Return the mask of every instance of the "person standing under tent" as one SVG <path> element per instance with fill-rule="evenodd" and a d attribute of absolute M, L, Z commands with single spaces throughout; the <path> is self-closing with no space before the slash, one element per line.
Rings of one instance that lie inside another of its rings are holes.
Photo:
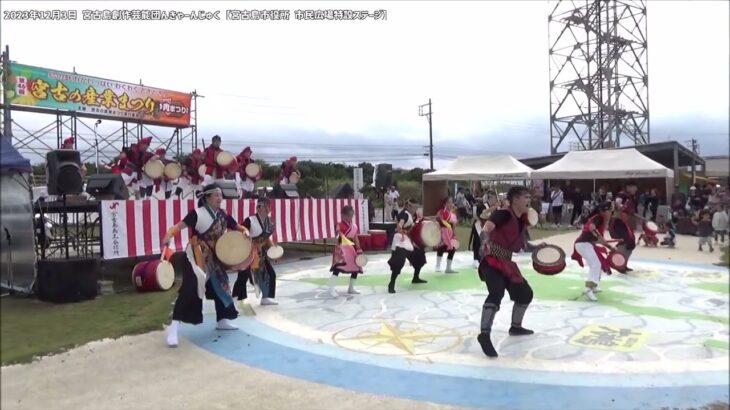
<path fill-rule="evenodd" d="M 478 269 L 480 279 L 485 282 L 488 289 L 488 295 L 483 305 L 481 319 L 480 332 L 477 338 L 484 354 L 491 358 L 499 356 L 491 341 L 491 331 L 495 316 L 499 309 L 506 290 L 514 302 L 509 336 L 531 335 L 535 332 L 522 326 L 524 315 L 533 298 L 533 292 L 528 282 L 522 275 L 516 263 L 512 261 L 512 255 L 522 250 L 532 251 L 535 247 L 526 240 L 527 217 L 530 200 L 529 190 L 522 186 L 512 186 L 507 193 L 508 207 L 494 211 L 484 224 L 481 234 L 485 252 Z"/>
<path fill-rule="evenodd" d="M 553 221 L 557 227 L 561 225 L 564 200 L 564 195 L 562 189 L 557 185 L 553 187 L 550 197 L 551 211 L 553 217 Z"/>
<path fill-rule="evenodd" d="M 414 268 L 413 284 L 427 283 L 428 282 L 420 278 L 420 270 L 426 263 L 426 259 L 425 250 L 418 247 L 409 237 L 409 233 L 417 221 L 414 216 L 416 211 L 416 205 L 412 200 L 408 199 L 405 203 L 404 210 L 399 213 L 397 220 L 396 232 L 394 235 L 392 243 L 392 252 L 388 264 L 391 269 L 391 276 L 388 288 L 389 293 L 395 293 L 395 282 L 402 269 L 405 265 L 407 259 Z"/>
<path fill-rule="evenodd" d="M 215 243 L 228 230 L 236 230 L 248 235 L 248 230 L 239 224 L 221 208 L 222 198 L 222 191 L 216 184 L 204 186 L 203 192 L 199 196 L 198 208 L 192 210 L 178 223 L 167 231 L 161 242 L 163 246 L 167 246 L 172 238 L 186 228 L 191 230 L 192 236 L 186 247 L 182 272 L 183 280 L 173 309 L 172 320 L 165 332 L 167 346 L 174 347 L 178 345 L 178 327 L 180 322 L 197 325 L 203 322 L 203 299 L 213 299 L 215 306 L 217 323 L 216 330 L 233 330 L 238 328 L 230 322 L 238 317 L 230 291 L 227 268 L 220 263 L 215 254 Z"/>
<path fill-rule="evenodd" d="M 249 269 L 238 272 L 238 277 L 233 288 L 233 296 L 241 300 L 246 298 L 246 284 L 252 277 L 257 294 L 261 293 L 260 305 L 279 305 L 274 299 L 276 292 L 276 273 L 267 253 L 270 247 L 274 246 L 272 239 L 275 229 L 274 223 L 270 220 L 270 202 L 268 198 L 262 197 L 257 200 L 256 213 L 244 220 L 243 226 L 247 228 L 253 241 L 254 259 Z"/>
<path fill-rule="evenodd" d="M 333 253 L 333 259 L 330 271 L 332 272 L 329 283 L 329 294 L 333 297 L 337 297 L 338 294 L 335 288 L 337 278 L 340 273 L 345 273 L 350 274 L 350 279 L 347 294 L 360 294 L 354 287 L 358 275 L 363 273 L 362 268 L 356 264 L 356 257 L 362 253 L 358 237 L 359 232 L 357 224 L 354 221 L 354 209 L 350 206 L 345 206 L 341 211 L 342 220 L 337 225 L 337 244 Z"/>

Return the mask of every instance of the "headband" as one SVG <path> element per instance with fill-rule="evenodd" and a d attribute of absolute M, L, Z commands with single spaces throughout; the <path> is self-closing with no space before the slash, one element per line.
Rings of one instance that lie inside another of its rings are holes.
<path fill-rule="evenodd" d="M 216 188 L 210 189 L 206 191 L 201 192 L 196 196 L 199 198 L 201 198 L 207 195 L 217 193 L 221 193 L 222 195 L 222 191 L 221 188 L 217 187 Z"/>

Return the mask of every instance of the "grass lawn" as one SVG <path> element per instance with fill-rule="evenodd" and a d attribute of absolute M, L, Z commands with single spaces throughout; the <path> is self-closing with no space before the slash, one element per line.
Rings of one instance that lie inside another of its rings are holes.
<path fill-rule="evenodd" d="M 32 361 L 33 357 L 64 351 L 89 342 L 106 338 L 116 338 L 130 334 L 138 334 L 161 329 L 161 325 L 167 320 L 171 311 L 171 304 L 176 297 L 179 284 L 166 292 L 142 293 L 131 291 L 97 298 L 91 301 L 68 304 L 55 304 L 43 302 L 37 299 L 7 296 L 0 299 L 0 333 L 2 340 L 0 355 L 2 365 Z"/>

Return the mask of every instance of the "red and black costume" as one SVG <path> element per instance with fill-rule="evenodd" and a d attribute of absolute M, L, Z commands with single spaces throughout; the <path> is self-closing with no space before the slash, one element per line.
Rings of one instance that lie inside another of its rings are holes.
<path fill-rule="evenodd" d="M 68 137 L 70 138 L 66 138 L 62 143 L 62 145 L 61 149 L 67 149 L 74 150 L 75 148 L 75 138 L 73 137 Z"/>
<path fill-rule="evenodd" d="M 391 278 L 388 287 L 389 293 L 395 293 L 395 282 L 407 260 L 414 267 L 414 274 L 412 284 L 428 282 L 420 278 L 420 270 L 426 263 L 426 259 L 425 250 L 421 248 L 411 240 L 409 234 L 414 225 L 419 222 L 410 212 L 405 209 L 398 214 L 396 223 L 401 225 L 400 231 L 395 233 L 393 238 L 391 258 L 387 261 L 391 269 Z"/>
<path fill-rule="evenodd" d="M 524 250 L 531 250 L 532 246 L 526 241 L 527 213 L 518 218 L 511 207 L 493 211 L 488 221 L 496 226 L 488 235 L 485 242 L 484 255 L 478 269 L 480 279 L 486 282 L 489 293 L 483 305 L 481 321 L 481 332 L 478 339 L 483 351 L 487 356 L 496 357 L 497 353 L 491 342 L 490 335 L 493 322 L 506 290 L 514 302 L 512 313 L 512 325 L 509 331 L 509 335 L 525 335 L 534 333 L 522 327 L 522 321 L 526 311 L 533 298 L 533 292 L 528 282 L 522 275 L 516 263 L 512 261 L 512 254 Z"/>
<path fill-rule="evenodd" d="M 609 233 L 612 238 L 623 240 L 617 246 L 624 254 L 627 260 L 636 246 L 636 241 L 633 227 L 634 225 L 634 217 L 637 213 L 637 203 L 634 197 L 623 190 L 617 196 L 616 200 L 618 212 L 618 216 L 613 219 L 609 227 Z"/>
<path fill-rule="evenodd" d="M 286 179 L 285 183 L 288 183 L 289 177 L 293 172 L 297 171 L 296 167 L 297 157 L 291 157 L 291 158 L 283 162 L 280 168 L 279 172 L 277 176 L 277 183 L 282 183 L 283 180 Z"/>
<path fill-rule="evenodd" d="M 225 173 L 225 169 L 219 166 L 216 160 L 217 154 L 223 150 L 217 147 L 211 145 L 206 148 L 203 152 L 203 162 L 206 166 L 206 175 L 210 175 L 215 179 L 220 179 L 224 178 Z"/>
<path fill-rule="evenodd" d="M 189 180 L 192 185 L 198 185 L 202 183 L 202 178 L 199 173 L 199 167 L 203 165 L 203 161 L 200 157 L 200 149 L 195 149 L 192 154 L 186 157 L 183 163 L 183 173 Z"/>
<path fill-rule="evenodd" d="M 600 263 L 600 270 L 610 275 L 611 273 L 609 260 L 607 258 L 607 248 L 598 245 L 598 239 L 591 229 L 590 230 L 591 225 L 594 226 L 600 237 L 604 237 L 606 228 L 608 224 L 600 214 L 595 214 L 586 220 L 582 227 L 581 233 L 574 243 L 574 250 L 571 258 L 577 262 L 582 267 L 584 267 L 584 263 L 583 258 L 579 252 L 575 249 L 575 244 L 580 243 L 588 243 L 592 244 L 595 253 Z M 597 285 L 597 281 L 593 282 Z"/>
<path fill-rule="evenodd" d="M 146 195 L 151 196 L 152 192 L 153 182 L 144 172 L 144 166 L 154 155 L 146 150 L 152 140 L 152 137 L 147 137 L 140 140 L 138 144 L 132 144 L 127 154 L 128 160 L 127 164 L 128 174 L 135 175 L 135 178 L 139 185 L 140 189 L 140 194 L 143 198 Z"/>

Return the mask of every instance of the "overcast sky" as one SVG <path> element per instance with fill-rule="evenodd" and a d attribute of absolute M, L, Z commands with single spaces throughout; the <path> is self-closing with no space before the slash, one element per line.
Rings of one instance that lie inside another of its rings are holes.
<path fill-rule="evenodd" d="M 213 134 L 221 134 L 224 147 L 237 152 L 250 142 L 255 156 L 278 161 L 289 155 L 327 161 L 362 160 L 428 167 L 424 146 L 428 144 L 428 122 L 417 114 L 419 105 L 433 99 L 433 129 L 437 166 L 456 155 L 470 153 L 507 152 L 519 157 L 549 154 L 548 1 L 391 2 L 58 2 L 2 1 L 3 10 L 75 9 L 79 16 L 77 21 L 2 21 L 0 32 L 2 45 L 9 45 L 12 61 L 124 81 L 187 92 L 195 89 L 206 98 L 199 99 L 199 136 L 208 142 Z M 651 141 L 699 139 L 703 156 L 728 152 L 729 70 L 729 9 L 727 1 L 648 1 Z M 239 9 L 287 9 L 293 13 L 290 21 L 183 21 L 97 22 L 81 20 L 83 9 L 138 9 L 142 8 L 185 11 Z M 386 21 L 294 21 L 293 14 L 296 9 L 324 9 L 387 10 Z M 13 114 L 21 126 L 39 128 L 53 121 L 53 117 Z M 120 127 L 106 120 L 99 129 L 109 134 Z M 171 131 L 154 128 L 162 136 Z"/>

